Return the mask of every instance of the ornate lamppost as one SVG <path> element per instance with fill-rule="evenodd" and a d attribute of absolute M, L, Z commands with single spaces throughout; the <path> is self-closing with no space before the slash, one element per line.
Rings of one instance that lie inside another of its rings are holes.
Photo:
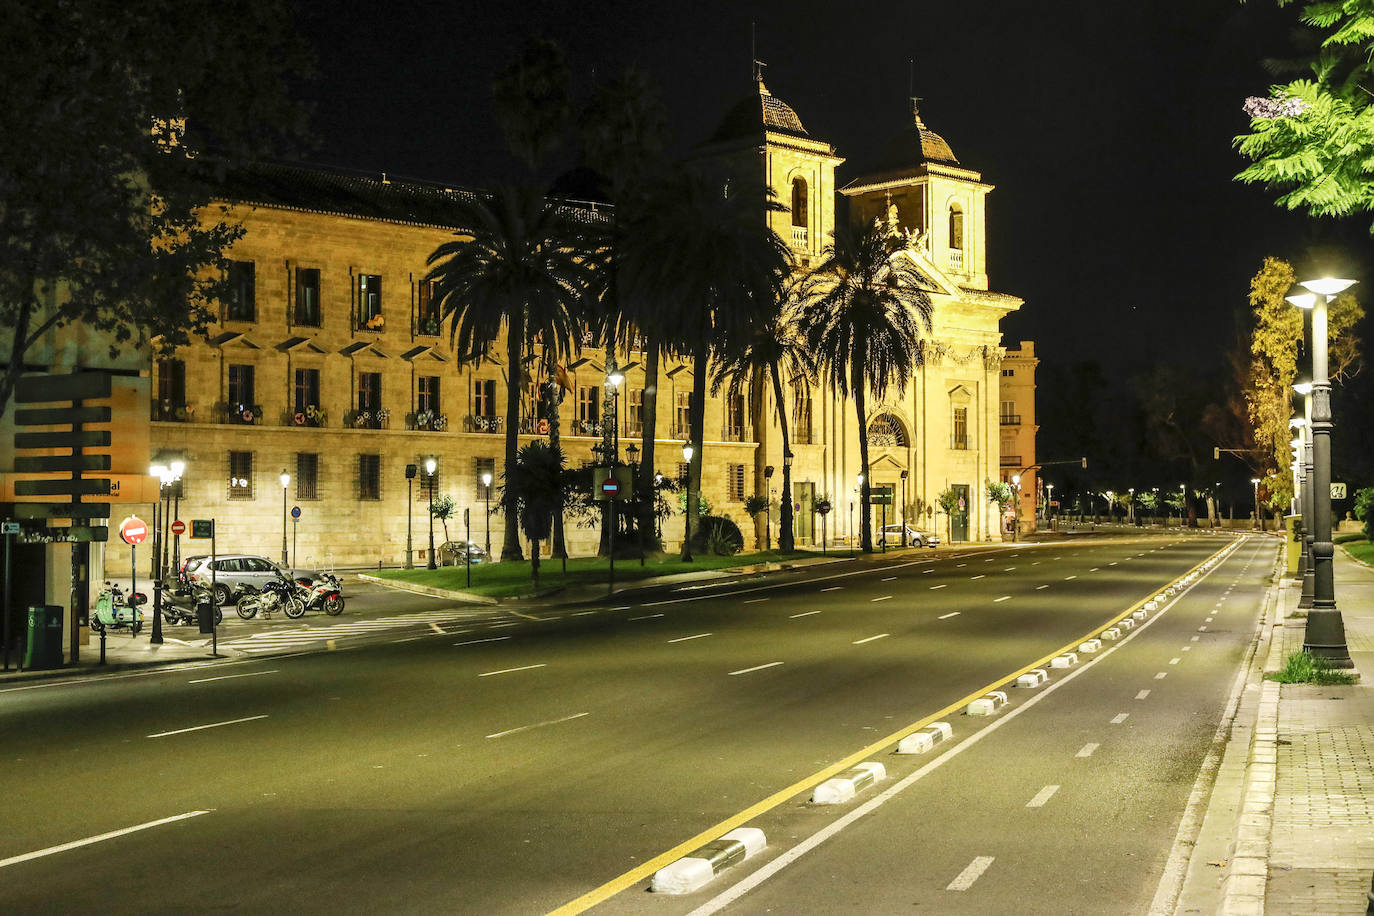
<path fill-rule="evenodd" d="M 437 468 L 437 461 L 432 457 L 425 460 L 425 468 L 428 478 L 428 507 L 429 511 L 428 538 L 427 569 L 436 569 L 433 529 L 433 507 L 435 472 Z"/>

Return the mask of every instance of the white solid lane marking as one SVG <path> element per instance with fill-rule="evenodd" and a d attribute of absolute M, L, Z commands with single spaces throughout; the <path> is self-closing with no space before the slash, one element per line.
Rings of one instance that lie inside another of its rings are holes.
<path fill-rule="evenodd" d="M 506 636 L 502 636 L 500 637 L 492 637 L 459 642 L 454 644 L 456 646 L 461 646 L 507 640 L 512 637 Z"/>
<path fill-rule="evenodd" d="M 196 684 L 227 679 L 261 676 L 280 672 L 278 668 L 271 670 L 241 674 L 225 675 L 188 681 L 188 684 Z"/>
<path fill-rule="evenodd" d="M 739 675 L 753 672 L 769 668 L 783 665 L 782 660 L 773 662 L 735 671 L 729 672 L 729 676 Z"/>
<path fill-rule="evenodd" d="M 484 736 L 489 739 L 498 738 L 538 728 L 569 721 L 590 715 L 586 712 L 582 712 L 577 714 L 533 724 L 518 727 Z"/>
<path fill-rule="evenodd" d="M 894 596 L 891 595 L 877 597 L 870 600 L 874 602 L 889 600 Z"/>
<path fill-rule="evenodd" d="M 708 637 L 713 635 L 711 632 L 698 634 L 668 640 L 669 643 L 674 643 Z"/>
<path fill-rule="evenodd" d="M 884 577 L 881 581 L 885 582 L 892 581 L 898 578 L 895 576 L 888 576 L 890 577 Z"/>
<path fill-rule="evenodd" d="M 1073 575 L 1065 577 L 1064 581 L 1067 581 L 1072 580 L 1077 578 L 1077 576 L 1076 575 Z"/>
<path fill-rule="evenodd" d="M 772 600 L 768 597 L 760 597 L 762 598 L 747 599 L 741 602 L 742 604 L 757 603 Z"/>
<path fill-rule="evenodd" d="M 811 611 L 790 615 L 788 616 L 792 619 L 800 618 L 820 614 L 821 610 L 813 610 Z"/>
<path fill-rule="evenodd" d="M 1177 665 L 1181 661 L 1181 657 L 1173 657 L 1169 662 L 1170 665 Z"/>
<path fill-rule="evenodd" d="M 947 886 L 946 890 L 953 891 L 967 891 L 994 861 L 996 857 L 986 856 L 977 857 Z"/>
<path fill-rule="evenodd" d="M 1110 719 L 1110 724 L 1121 724 L 1129 717 L 1129 713 L 1120 713 L 1111 720 Z"/>
<path fill-rule="evenodd" d="M 1149 695 L 1151 691 L 1148 689 L 1144 689 L 1139 691 L 1135 698 L 1138 700 L 1142 700 L 1146 699 Z"/>
<path fill-rule="evenodd" d="M 940 616 L 936 619 L 946 619 L 961 614 L 957 610 Z"/>
<path fill-rule="evenodd" d="M 891 634 L 884 633 L 854 641 L 853 645 L 860 645 L 880 639 L 885 638 Z"/>
<path fill-rule="evenodd" d="M 944 584 L 940 584 L 929 587 L 930 590 L 936 590 L 945 588 L 947 586 Z"/>
<path fill-rule="evenodd" d="M 1040 590 L 1048 588 L 1049 586 L 1048 584 L 1044 584 L 1036 587 L 1036 590 Z"/>
<path fill-rule="evenodd" d="M 1010 600 L 1012 596 L 1006 595 L 993 600 L 995 604 L 1003 601 Z"/>
<path fill-rule="evenodd" d="M 844 586 L 831 586 L 825 587 L 819 591 L 826 592 L 838 590 L 842 590 Z"/>
<path fill-rule="evenodd" d="M 266 714 L 231 720 L 163 732 L 147 735 L 148 738 L 159 738 L 223 726 L 268 718 Z"/>
<path fill-rule="evenodd" d="M 1161 680 L 1167 677 L 1168 672 L 1157 672 L 1154 678 L 1156 680 Z"/>
<path fill-rule="evenodd" d="M 936 571 L 933 569 L 926 569 L 928 570 L 923 570 L 922 574 L 930 574 Z"/>
<path fill-rule="evenodd" d="M 1101 744 L 1095 743 L 1087 743 L 1079 750 L 1075 756 L 1079 758 L 1083 758 L 1090 757 Z"/>
<path fill-rule="evenodd" d="M 1029 808 L 1043 807 L 1046 803 L 1059 789 L 1059 785 L 1047 785 L 1025 805 Z"/>
<path fill-rule="evenodd" d="M 481 677 L 485 677 L 536 669 L 546 667 L 545 662 L 533 665 L 523 666 L 482 673 L 477 676 Z"/>
<path fill-rule="evenodd" d="M 446 632 L 439 624 L 431 622 L 429 626 L 436 633 L 441 634 L 445 634 Z"/>
<path fill-rule="evenodd" d="M 664 617 L 664 613 L 653 614 L 640 616 L 629 618 L 630 621 L 634 621 L 651 619 Z"/>
<path fill-rule="evenodd" d="M 979 575 L 972 576 L 971 579 L 974 580 L 980 579 L 985 577 L 984 574 L 977 574 Z"/>
<path fill-rule="evenodd" d="M 159 826 L 207 814 L 210 810 L 196 810 L 97 835 L 0 860 L 1 868 L 93 844 Z"/>

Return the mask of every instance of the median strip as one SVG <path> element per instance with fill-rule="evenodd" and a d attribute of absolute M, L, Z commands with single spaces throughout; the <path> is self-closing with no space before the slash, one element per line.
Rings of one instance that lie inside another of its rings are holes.
<path fill-rule="evenodd" d="M 829 779 L 819 785 L 812 792 L 811 803 L 823 805 L 839 804 L 852 800 L 859 791 L 886 778 L 886 771 L 883 764 L 874 762 L 863 762 L 850 769 L 845 775 Z"/>

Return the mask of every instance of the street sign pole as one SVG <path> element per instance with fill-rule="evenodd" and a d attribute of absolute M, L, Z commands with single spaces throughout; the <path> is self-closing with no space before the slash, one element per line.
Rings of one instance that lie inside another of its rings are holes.
<path fill-rule="evenodd" d="M 11 549 L 14 530 L 18 527 L 17 523 L 5 522 L 4 539 L 5 543 L 4 552 L 3 611 L 3 656 L 4 670 L 8 671 L 10 667 L 9 659 L 11 635 L 10 629 L 11 599 L 10 585 L 11 579 Z"/>
<path fill-rule="evenodd" d="M 470 537 L 470 508 L 465 507 L 464 512 L 465 544 L 466 568 L 466 587 L 470 589 L 471 585 L 471 551 L 472 547 Z"/>

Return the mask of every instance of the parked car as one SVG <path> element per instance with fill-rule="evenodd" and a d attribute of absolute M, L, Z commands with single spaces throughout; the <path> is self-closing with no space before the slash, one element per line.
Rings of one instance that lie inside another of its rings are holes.
<path fill-rule="evenodd" d="M 487 562 L 487 554 L 483 546 L 475 542 L 458 540 L 444 543 L 437 552 L 439 561 L 443 565 L 465 565 L 469 562 L 474 565 Z M 466 548 L 466 557 L 464 552 Z"/>
<path fill-rule="evenodd" d="M 221 605 L 234 603 L 248 585 L 259 591 L 267 582 L 279 576 L 284 576 L 289 579 L 314 581 L 321 574 L 317 571 L 282 567 L 261 556 L 237 554 L 219 554 L 214 559 L 214 585 L 216 602 Z M 188 564 L 186 568 L 190 582 L 207 589 L 211 587 L 211 576 L 210 557 L 205 556 L 197 559 L 194 566 Z"/>
<path fill-rule="evenodd" d="M 925 547 L 936 547 L 940 543 L 937 535 L 919 530 L 909 525 L 897 524 L 885 526 L 882 530 L 882 542 L 889 545 Z"/>

